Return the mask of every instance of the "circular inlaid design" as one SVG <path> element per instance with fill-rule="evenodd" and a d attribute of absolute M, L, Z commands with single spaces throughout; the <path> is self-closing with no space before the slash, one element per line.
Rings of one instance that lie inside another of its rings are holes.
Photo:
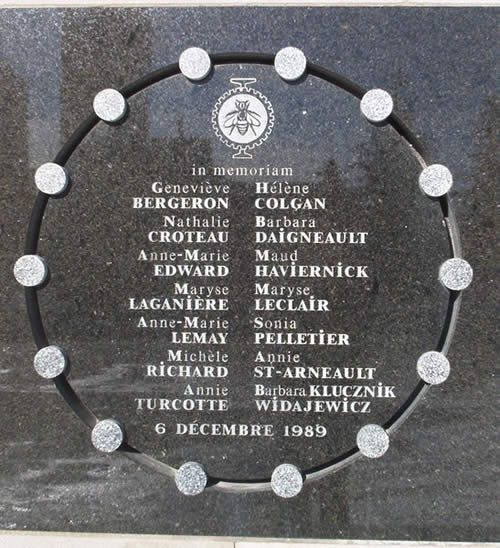
<path fill-rule="evenodd" d="M 212 64 L 208 53 L 203 49 L 196 47 L 192 47 L 183 51 L 179 59 L 179 66 L 183 75 L 190 80 L 197 81 L 205 79 L 210 72 Z"/>
<path fill-rule="evenodd" d="M 35 184 L 38 189 L 45 194 L 54 196 L 63 193 L 69 185 L 69 177 L 65 169 L 58 164 L 49 162 L 41 165 L 35 172 Z"/>
<path fill-rule="evenodd" d="M 209 478 L 201 464 L 188 462 L 178 470 L 147 455 L 143 455 L 127 444 L 123 453 L 139 462 L 168 475 L 175 475 L 177 487 L 187 494 L 196 494 L 206 487 L 227 490 L 249 491 L 271 489 L 280 496 L 289 497 L 295 491 L 299 492 L 304 480 L 315 479 L 339 469 L 344 465 L 354 461 L 359 452 L 371 458 L 379 457 L 387 450 L 389 443 L 388 431 L 392 432 L 410 413 L 423 391 L 424 383 L 420 382 L 404 404 L 383 426 L 372 424 L 365 426 L 358 432 L 357 441 L 358 451 L 354 448 L 335 459 L 335 464 L 326 463 L 302 472 L 294 465 L 286 464 L 276 468 L 272 477 L 261 480 L 226 480 L 219 478 Z M 198 47 L 185 51 L 178 62 L 153 73 L 154 81 L 144 78 L 123 88 L 120 92 L 125 102 L 133 95 L 155 82 L 182 73 L 191 80 L 199 80 L 208 76 L 212 64 L 251 63 L 248 54 L 216 54 L 211 57 Z M 392 98 L 382 90 L 371 90 L 371 92 L 383 92 L 375 99 L 355 84 L 316 65 L 306 62 L 305 72 L 349 91 L 364 103 L 361 107 L 363 114 L 373 123 L 387 120 L 410 145 L 417 155 L 422 153 L 418 143 L 399 120 L 396 124 L 390 115 L 392 111 Z M 35 253 L 39 232 L 31 227 L 28 236 L 26 255 L 19 260 L 14 270 L 16 279 L 28 288 L 25 292 L 29 298 L 37 295 L 33 288 L 44 282 L 49 272 L 42 258 L 28 253 Z M 92 442 L 97 449 L 106 452 L 116 451 L 125 441 L 125 432 L 118 422 L 112 418 L 96 423 L 92 431 Z M 457 291 L 467 287 L 472 278 L 472 270 L 466 261 L 455 257 L 443 263 L 438 277 L 446 287 Z M 91 427 L 96 417 L 81 403 L 62 373 L 60 382 L 56 385 L 77 414 Z M 78 145 L 97 123 L 93 114 L 83 126 L 84 130 L 75 133 L 56 158 L 58 164 L 64 165 Z M 45 338 L 36 300 L 28 298 L 28 310 L 33 331 L 37 342 Z M 41 224 L 46 201 L 38 201 L 33 213 L 32 225 Z M 458 231 L 452 218 L 446 220 L 454 229 L 448 228 L 454 253 L 459 248 Z M 277 60 L 271 54 L 256 54 L 256 63 L 271 65 Z M 452 314 L 445 327 L 447 332 L 452 333 L 458 315 Z M 249 154 L 240 143 L 233 143 L 240 153 Z M 249 82 L 242 83 L 240 78 L 240 87 L 248 91 Z M 41 261 L 45 268 L 42 275 L 38 272 L 40 265 L 37 261 Z M 446 204 L 442 214 L 447 214 L 450 204 Z M 454 308 L 455 302 L 450 295 L 450 305 Z M 425 167 L 425 159 L 420 155 L 421 162 Z M 242 92 L 236 88 L 232 93 Z M 266 132 L 272 126 L 268 124 Z"/>
<path fill-rule="evenodd" d="M 378 425 L 370 424 L 362 427 L 357 434 L 357 444 L 360 451 L 363 455 L 372 458 L 378 458 L 385 454 L 389 446 L 389 437 L 384 428 Z"/>
<path fill-rule="evenodd" d="M 123 429 L 117 421 L 113 419 L 106 419 L 98 422 L 94 427 L 92 431 L 91 438 L 92 443 L 96 449 L 103 452 L 110 453 L 116 451 L 121 446 L 124 441 L 124 437 L 125 437 Z"/>
<path fill-rule="evenodd" d="M 302 77 L 305 73 L 307 65 L 307 60 L 304 54 L 300 49 L 293 47 L 287 47 L 280 50 L 276 55 L 274 62 L 274 66 L 276 71 L 280 77 L 287 81 L 295 81 Z"/>
<path fill-rule="evenodd" d="M 301 491 L 303 484 L 303 478 L 299 469 L 295 466 L 291 464 L 281 464 L 273 471 L 271 479 L 271 487 L 275 494 L 283 498 L 290 498 L 296 496 Z"/>
<path fill-rule="evenodd" d="M 124 97 L 119 91 L 112 89 L 104 89 L 95 96 L 93 103 L 93 107 L 96 114 L 103 121 L 110 123 L 115 123 L 121 120 L 125 115 L 127 111 L 127 103 Z"/>
<path fill-rule="evenodd" d="M 360 104 L 360 108 L 363 115 L 372 123 L 379 123 L 383 122 L 391 115 L 393 108 L 393 100 L 389 93 L 381 89 L 372 89 L 364 94 Z"/>
<path fill-rule="evenodd" d="M 466 289 L 472 281 L 473 277 L 473 272 L 472 268 L 468 262 L 460 258 L 452 258 L 444 262 L 441 266 L 439 272 L 439 279 L 444 286 L 449 289 L 455 291 L 460 291 Z"/>
<path fill-rule="evenodd" d="M 420 356 L 417 362 L 417 370 L 420 377 L 423 381 L 429 384 L 434 385 L 440 384 L 448 378 L 450 371 L 450 365 L 446 356 L 440 352 L 433 351 L 429 351 Z"/>
<path fill-rule="evenodd" d="M 223 143 L 237 151 L 232 158 L 245 159 L 253 158 L 249 151 L 263 143 L 269 138 L 274 126 L 274 110 L 268 98 L 258 90 L 250 87 L 255 83 L 255 79 L 235 78 L 230 81 L 237 86 L 222 94 L 218 99 L 212 111 L 212 126 L 217 136 Z"/>
<path fill-rule="evenodd" d="M 42 377 L 48 379 L 52 379 L 60 375 L 65 372 L 67 365 L 67 360 L 61 348 L 52 345 L 40 349 L 35 356 L 34 361 L 34 367 L 37 373 Z"/>
<path fill-rule="evenodd" d="M 18 283 L 26 287 L 35 287 L 43 284 L 46 280 L 49 272 L 48 267 L 44 259 L 37 255 L 26 255 L 19 258 L 14 265 L 14 276 Z"/>
<path fill-rule="evenodd" d="M 453 183 L 452 173 L 445 166 L 438 164 L 434 164 L 424 168 L 419 177 L 419 185 L 424 193 L 431 197 L 439 197 L 444 195 L 449 191 Z"/>
<path fill-rule="evenodd" d="M 195 462 L 187 462 L 180 467 L 176 472 L 175 477 L 175 482 L 178 489 L 184 494 L 190 496 L 198 495 L 204 491 L 207 483 L 207 476 L 202 466 Z"/>

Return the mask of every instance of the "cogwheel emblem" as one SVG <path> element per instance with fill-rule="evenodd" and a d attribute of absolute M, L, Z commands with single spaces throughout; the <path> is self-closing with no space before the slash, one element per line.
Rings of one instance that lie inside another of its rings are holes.
<path fill-rule="evenodd" d="M 216 134 L 223 143 L 236 151 L 232 157 L 239 159 L 249 159 L 253 157 L 249 151 L 262 144 L 271 134 L 274 124 L 274 112 L 271 102 L 259 91 L 248 86 L 256 82 L 256 78 L 231 78 L 230 81 L 235 87 L 228 90 L 218 98 L 212 112 L 212 125 Z"/>

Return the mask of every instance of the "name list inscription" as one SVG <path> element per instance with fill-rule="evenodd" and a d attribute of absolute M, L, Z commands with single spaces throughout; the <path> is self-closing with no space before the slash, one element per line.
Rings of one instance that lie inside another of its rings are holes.
<path fill-rule="evenodd" d="M 361 333 L 347 332 L 330 320 L 335 313 L 330 297 L 333 291 L 345 291 L 345 282 L 362 283 L 373 276 L 370 265 L 335 260 L 337 250 L 346 246 L 360 249 L 369 245 L 370 235 L 367 231 L 351 229 L 328 230 L 323 217 L 336 206 L 329 197 L 320 196 L 320 186 L 293 181 L 293 167 L 267 167 L 260 168 L 193 166 L 182 182 L 146 181 L 143 195 L 131 197 L 130 207 L 139 215 L 148 216 L 142 247 L 134 252 L 138 267 L 148 271 L 158 289 L 154 294 L 129 295 L 126 304 L 131 319 L 138 330 L 158 330 L 165 341 L 163 354 L 153 363 L 142 364 L 142 374 L 154 384 L 154 397 L 148 394 L 134 399 L 135 412 L 146 415 L 155 433 L 182 436 L 270 437 L 274 436 L 320 438 L 328 437 L 333 415 L 370 413 L 377 400 L 396 397 L 394 386 L 377 381 L 377 366 L 339 366 L 315 362 L 315 351 L 329 347 L 331 353 L 360 344 Z M 249 272 L 251 282 L 246 305 L 250 328 L 245 333 L 243 344 L 251 350 L 242 354 L 236 335 L 245 319 L 235 313 L 235 302 L 241 299 L 241 291 L 229 281 L 243 268 Z M 240 227 L 234 227 L 232 212 L 237 207 L 242 193 L 249 196 L 251 225 L 243 239 Z M 233 420 L 231 411 L 250 404 L 252 421 Z M 245 263 L 234 261 L 234 249 L 240 244 L 248 247 Z M 243 391 L 237 381 L 245 371 L 250 373 Z M 282 414 L 290 418 L 278 427 L 272 419 Z M 168 381 L 174 379 L 178 391 L 174 394 Z M 193 415 L 193 421 L 177 418 Z M 299 416 L 306 417 L 306 422 L 293 419 Z"/>

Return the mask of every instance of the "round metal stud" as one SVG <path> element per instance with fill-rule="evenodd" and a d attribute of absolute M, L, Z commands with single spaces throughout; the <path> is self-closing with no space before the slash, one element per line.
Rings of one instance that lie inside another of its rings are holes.
<path fill-rule="evenodd" d="M 175 477 L 175 482 L 179 491 L 186 495 L 191 496 L 197 495 L 203 492 L 206 486 L 208 478 L 202 466 L 195 462 L 187 462 L 180 467 L 176 472 Z"/>
<path fill-rule="evenodd" d="M 124 96 L 118 91 L 114 89 L 104 89 L 95 95 L 93 102 L 93 108 L 97 116 L 102 120 L 109 123 L 115 123 L 121 120 L 127 114 L 127 102 Z"/>
<path fill-rule="evenodd" d="M 49 195 L 57 195 L 65 191 L 69 183 L 69 178 L 68 174 L 64 168 L 58 164 L 49 162 L 41 165 L 35 172 L 35 186 L 42 192 Z"/>
<path fill-rule="evenodd" d="M 34 367 L 37 373 L 42 377 L 46 379 L 53 379 L 66 371 L 67 363 L 67 359 L 61 348 L 57 346 L 48 346 L 39 350 L 35 356 L 34 361 Z"/>
<path fill-rule="evenodd" d="M 281 464 L 273 471 L 271 479 L 271 487 L 274 493 L 279 496 L 285 498 L 290 498 L 296 496 L 301 491 L 303 484 L 303 478 L 299 469 L 295 466 L 291 464 Z"/>
<path fill-rule="evenodd" d="M 115 419 L 106 419 L 98 422 L 94 427 L 91 434 L 91 440 L 94 447 L 100 451 L 108 453 L 114 452 L 120 447 L 124 440 L 125 436 L 122 426 Z"/>
<path fill-rule="evenodd" d="M 26 287 L 35 287 L 44 283 L 47 278 L 49 271 L 48 267 L 44 259 L 37 255 L 24 255 L 17 260 L 14 266 L 14 275 L 17 282 Z"/>
<path fill-rule="evenodd" d="M 192 47 L 183 51 L 179 59 L 179 66 L 183 75 L 190 80 L 197 81 L 205 79 L 210 73 L 212 65 L 209 54 L 203 49 L 196 47 Z"/>
<path fill-rule="evenodd" d="M 451 172 L 445 166 L 438 164 L 433 164 L 423 169 L 420 174 L 418 182 L 421 189 L 424 193 L 430 197 L 439 197 L 444 195 L 451 189 L 453 182 L 453 178 Z"/>
<path fill-rule="evenodd" d="M 432 385 L 437 385 L 443 382 L 448 378 L 450 371 L 450 363 L 444 354 L 436 351 L 429 351 L 420 356 L 417 362 L 417 371 L 421 379 L 425 382 Z"/>
<path fill-rule="evenodd" d="M 285 47 L 276 54 L 274 61 L 274 66 L 276 71 L 281 78 L 287 81 L 294 81 L 302 77 L 306 70 L 307 64 L 307 60 L 305 55 L 300 49 L 293 47 Z"/>
<path fill-rule="evenodd" d="M 362 114 L 366 117 L 369 122 L 377 124 L 384 122 L 390 115 L 393 109 L 393 101 L 391 95 L 383 89 L 372 89 L 365 93 L 361 100 L 360 107 Z"/>
<path fill-rule="evenodd" d="M 459 258 L 452 258 L 444 262 L 439 269 L 439 279 L 444 286 L 450 290 L 458 291 L 466 289 L 472 281 L 473 277 L 473 269 L 467 261 Z"/>
<path fill-rule="evenodd" d="M 389 446 L 389 437 L 383 427 L 375 424 L 370 424 L 362 427 L 357 434 L 357 445 L 361 453 L 365 456 L 371 458 L 378 458 L 385 454 Z"/>

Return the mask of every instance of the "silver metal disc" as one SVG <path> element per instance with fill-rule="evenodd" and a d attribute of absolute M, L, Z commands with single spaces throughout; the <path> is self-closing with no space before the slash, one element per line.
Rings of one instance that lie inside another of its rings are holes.
<path fill-rule="evenodd" d="M 281 78 L 287 81 L 294 81 L 302 77 L 306 70 L 307 64 L 307 60 L 305 55 L 300 49 L 293 47 L 285 47 L 276 54 L 274 61 L 274 66 L 276 71 Z"/>
<path fill-rule="evenodd" d="M 49 162 L 41 165 L 35 172 L 35 186 L 42 192 L 49 195 L 57 195 L 65 191 L 69 183 L 69 177 L 64 167 L 54 163 Z"/>
<path fill-rule="evenodd" d="M 91 434 L 91 440 L 94 447 L 100 451 L 108 453 L 115 451 L 120 447 L 124 440 L 125 436 L 122 426 L 114 419 L 106 419 L 98 422 L 94 427 Z"/>
<path fill-rule="evenodd" d="M 432 385 L 437 385 L 443 382 L 448 378 L 450 371 L 450 363 L 445 355 L 436 351 L 429 351 L 420 356 L 417 362 L 417 371 L 421 379 L 425 382 Z"/>
<path fill-rule="evenodd" d="M 180 467 L 176 472 L 175 477 L 175 482 L 179 491 L 186 495 L 191 496 L 197 495 L 203 492 L 206 486 L 208 478 L 202 466 L 195 462 L 187 462 Z"/>
<path fill-rule="evenodd" d="M 279 496 L 285 498 L 290 498 L 296 496 L 301 491 L 303 484 L 303 478 L 299 469 L 295 466 L 291 464 L 281 464 L 273 471 L 271 479 L 271 487 L 274 493 Z"/>
<path fill-rule="evenodd" d="M 44 259 L 37 255 L 24 255 L 17 260 L 14 266 L 14 275 L 17 282 L 26 287 L 35 287 L 44 283 L 47 278 L 49 271 L 48 267 Z"/>
<path fill-rule="evenodd" d="M 390 115 L 393 109 L 393 101 L 391 95 L 383 89 L 372 89 L 365 93 L 361 100 L 360 107 L 362 113 L 371 123 L 380 123 L 385 121 Z"/>
<path fill-rule="evenodd" d="M 452 258 L 444 262 L 439 269 L 439 279 L 445 287 L 451 290 L 458 291 L 466 289 L 472 281 L 473 277 L 473 269 L 467 261 L 459 258 Z"/>
<path fill-rule="evenodd" d="M 208 76 L 211 70 L 212 64 L 209 54 L 203 49 L 196 47 L 192 47 L 183 51 L 179 59 L 179 67 L 183 75 L 190 80 L 197 81 L 202 80 Z"/>
<path fill-rule="evenodd" d="M 67 364 L 67 359 L 61 348 L 57 346 L 47 346 L 38 351 L 34 358 L 34 367 L 37 373 L 42 377 L 46 379 L 52 379 L 60 375 L 66 370 Z"/>
<path fill-rule="evenodd" d="M 363 455 L 372 458 L 378 458 L 385 454 L 389 446 L 389 437 L 383 427 L 375 424 L 370 424 L 362 427 L 357 434 L 357 444 L 360 451 Z"/>
<path fill-rule="evenodd" d="M 105 89 L 96 94 L 93 103 L 93 107 L 96 114 L 103 121 L 110 123 L 114 123 L 120 121 L 125 115 L 127 111 L 127 102 L 123 95 L 118 91 L 114 89 Z"/>
<path fill-rule="evenodd" d="M 453 178 L 451 172 L 445 166 L 438 164 L 432 164 L 421 171 L 419 178 L 419 185 L 422 191 L 427 195 L 431 197 L 439 197 L 444 195 L 451 189 L 453 182 Z"/>

